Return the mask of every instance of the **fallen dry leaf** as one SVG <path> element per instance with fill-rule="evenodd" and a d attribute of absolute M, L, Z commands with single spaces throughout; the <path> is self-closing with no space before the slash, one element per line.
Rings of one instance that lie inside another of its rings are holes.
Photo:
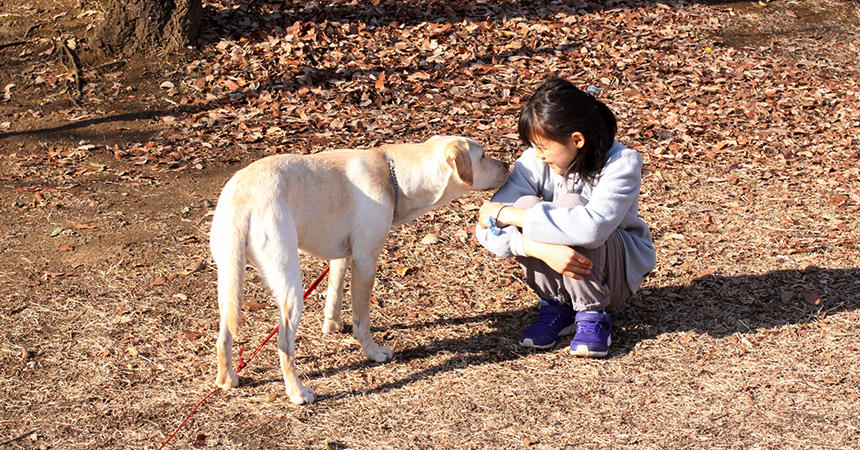
<path fill-rule="evenodd" d="M 249 300 L 242 303 L 242 309 L 252 312 L 260 310 L 267 307 L 268 305 L 258 302 L 255 300 Z"/>
<path fill-rule="evenodd" d="M 196 332 L 189 330 L 181 330 L 180 332 L 180 336 L 189 340 L 197 340 L 201 335 L 201 333 Z"/>
<path fill-rule="evenodd" d="M 206 264 L 204 261 L 200 260 L 192 264 L 185 270 L 184 274 L 186 275 L 197 272 L 201 271 L 206 268 Z"/>
<path fill-rule="evenodd" d="M 696 278 L 703 278 L 707 276 L 711 275 L 715 273 L 717 269 L 715 268 L 709 268 L 701 272 L 696 275 Z"/>
<path fill-rule="evenodd" d="M 820 292 L 814 291 L 804 291 L 800 293 L 802 297 L 805 302 L 811 305 L 819 305 L 822 300 Z"/>

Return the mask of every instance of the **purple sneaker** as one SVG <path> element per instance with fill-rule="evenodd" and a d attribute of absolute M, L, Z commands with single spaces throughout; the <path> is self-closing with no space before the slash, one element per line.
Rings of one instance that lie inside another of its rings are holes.
<path fill-rule="evenodd" d="M 576 325 L 576 333 L 570 344 L 570 351 L 573 355 L 587 357 L 602 357 L 608 355 L 608 349 L 611 344 L 611 332 L 612 326 L 610 317 L 604 310 L 588 310 L 578 312 L 575 317 Z"/>
<path fill-rule="evenodd" d="M 541 349 L 546 349 L 555 345 L 558 336 L 568 335 L 572 333 L 575 327 L 574 320 L 574 312 L 572 308 L 569 304 L 562 304 L 553 299 L 541 299 L 539 315 L 536 321 L 529 326 L 523 333 L 520 342 L 520 346 Z"/>

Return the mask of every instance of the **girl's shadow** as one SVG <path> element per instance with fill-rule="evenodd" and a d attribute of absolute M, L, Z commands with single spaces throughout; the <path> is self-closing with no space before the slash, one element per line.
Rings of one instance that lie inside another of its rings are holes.
<path fill-rule="evenodd" d="M 686 285 L 643 290 L 613 316 L 623 329 L 612 334 L 618 337 L 617 346 L 611 354 L 619 355 L 630 351 L 637 342 L 654 338 L 665 333 L 689 331 L 718 338 L 737 333 L 753 333 L 759 330 L 776 328 L 784 325 L 810 322 L 843 311 L 860 309 L 860 269 L 825 269 L 811 266 L 803 270 L 779 270 L 760 275 L 730 276 L 708 275 L 697 279 Z"/>

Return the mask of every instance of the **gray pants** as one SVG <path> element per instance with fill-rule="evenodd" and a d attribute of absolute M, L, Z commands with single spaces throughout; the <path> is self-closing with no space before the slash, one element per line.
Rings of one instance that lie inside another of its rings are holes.
<path fill-rule="evenodd" d="M 539 259 L 531 257 L 516 257 L 518 261 L 524 269 L 528 285 L 542 298 L 549 299 L 553 298 L 563 303 L 571 304 L 575 311 L 598 309 L 606 309 L 611 310 L 620 305 L 632 295 L 626 280 L 625 256 L 622 240 L 616 230 L 602 246 L 592 249 L 573 247 L 593 263 L 592 272 L 578 280 L 565 276 L 556 272 Z M 573 207 L 586 204 L 587 200 L 577 194 L 556 195 L 553 203 L 566 207 Z M 517 208 L 528 209 L 542 201 L 538 196 L 523 196 L 512 205 Z"/>

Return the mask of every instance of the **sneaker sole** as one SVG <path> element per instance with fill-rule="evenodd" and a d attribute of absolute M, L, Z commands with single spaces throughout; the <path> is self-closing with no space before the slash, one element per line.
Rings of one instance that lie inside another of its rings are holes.
<path fill-rule="evenodd" d="M 533 348 L 542 350 L 551 348 L 556 345 L 556 340 L 550 343 L 545 345 L 535 345 L 532 340 L 533 339 L 528 338 L 520 341 L 520 346 L 528 348 Z M 576 327 L 575 323 L 560 330 L 558 336 L 566 336 L 572 334 Z"/>
<path fill-rule="evenodd" d="M 570 346 L 570 353 L 575 356 L 593 358 L 604 357 L 608 355 L 608 348 L 611 344 L 611 336 L 607 343 L 607 350 L 603 351 L 593 351 L 589 349 L 586 345 L 579 345 L 575 347 Z"/>

